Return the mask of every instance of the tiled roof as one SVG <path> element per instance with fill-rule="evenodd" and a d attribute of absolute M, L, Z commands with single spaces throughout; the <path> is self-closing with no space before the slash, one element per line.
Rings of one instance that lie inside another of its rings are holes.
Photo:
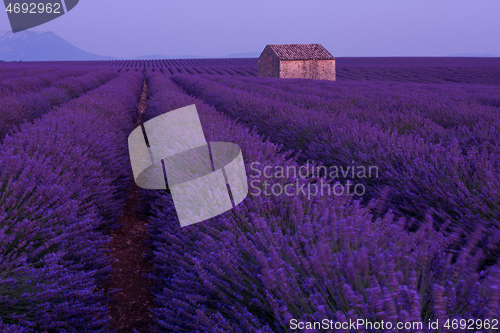
<path fill-rule="evenodd" d="M 329 60 L 334 59 L 331 53 L 326 50 L 321 44 L 269 44 L 270 48 L 274 51 L 281 60 Z"/>

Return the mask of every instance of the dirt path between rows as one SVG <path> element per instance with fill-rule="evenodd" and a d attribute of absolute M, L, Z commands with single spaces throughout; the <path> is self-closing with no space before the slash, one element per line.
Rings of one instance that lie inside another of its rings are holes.
<path fill-rule="evenodd" d="M 151 271 L 151 267 L 144 257 L 149 248 L 144 244 L 147 239 L 147 221 L 141 220 L 134 211 L 140 201 L 139 189 L 133 182 L 126 205 L 116 224 L 123 226 L 110 233 L 111 241 L 108 246 L 112 250 L 111 254 L 113 271 L 109 282 L 106 287 L 107 290 L 120 289 L 117 293 L 113 294 L 113 300 L 109 304 L 110 312 L 112 319 L 112 328 L 114 332 L 134 332 L 134 329 L 142 333 L 151 332 L 152 316 L 149 310 L 153 305 L 153 297 L 150 292 L 149 288 L 153 284 L 143 276 Z M 139 115 L 136 125 L 140 126 L 142 122 L 141 115 L 146 108 L 147 96 L 147 86 L 144 80 L 143 90 L 139 105 Z"/>

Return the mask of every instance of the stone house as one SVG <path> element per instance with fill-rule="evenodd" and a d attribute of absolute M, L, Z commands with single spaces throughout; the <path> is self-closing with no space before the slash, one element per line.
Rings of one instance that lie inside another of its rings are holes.
<path fill-rule="evenodd" d="M 336 80 L 335 63 L 335 58 L 320 44 L 270 44 L 265 47 L 258 60 L 258 76 L 266 77 L 289 78 L 300 78 L 329 80 Z"/>

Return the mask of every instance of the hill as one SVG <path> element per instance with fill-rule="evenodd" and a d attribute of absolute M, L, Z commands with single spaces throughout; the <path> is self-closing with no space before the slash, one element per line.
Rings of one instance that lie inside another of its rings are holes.
<path fill-rule="evenodd" d="M 0 60 L 9 61 L 58 61 L 81 60 L 111 60 L 115 58 L 93 54 L 85 51 L 75 46 L 52 32 L 37 33 L 28 31 L 24 31 L 16 33 L 8 32 L 0 36 Z"/>

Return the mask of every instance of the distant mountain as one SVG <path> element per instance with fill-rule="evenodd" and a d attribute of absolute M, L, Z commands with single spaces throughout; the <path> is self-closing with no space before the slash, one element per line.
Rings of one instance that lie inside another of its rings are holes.
<path fill-rule="evenodd" d="M 59 61 L 82 60 L 111 60 L 116 58 L 93 54 L 82 50 L 55 34 L 51 32 L 38 33 L 26 31 L 16 33 L 8 32 L 0 36 L 0 60 L 11 61 Z"/>
<path fill-rule="evenodd" d="M 450 57 L 500 57 L 500 55 L 490 54 L 483 54 L 465 53 L 460 53 L 462 54 L 457 54 L 447 55 Z"/>

